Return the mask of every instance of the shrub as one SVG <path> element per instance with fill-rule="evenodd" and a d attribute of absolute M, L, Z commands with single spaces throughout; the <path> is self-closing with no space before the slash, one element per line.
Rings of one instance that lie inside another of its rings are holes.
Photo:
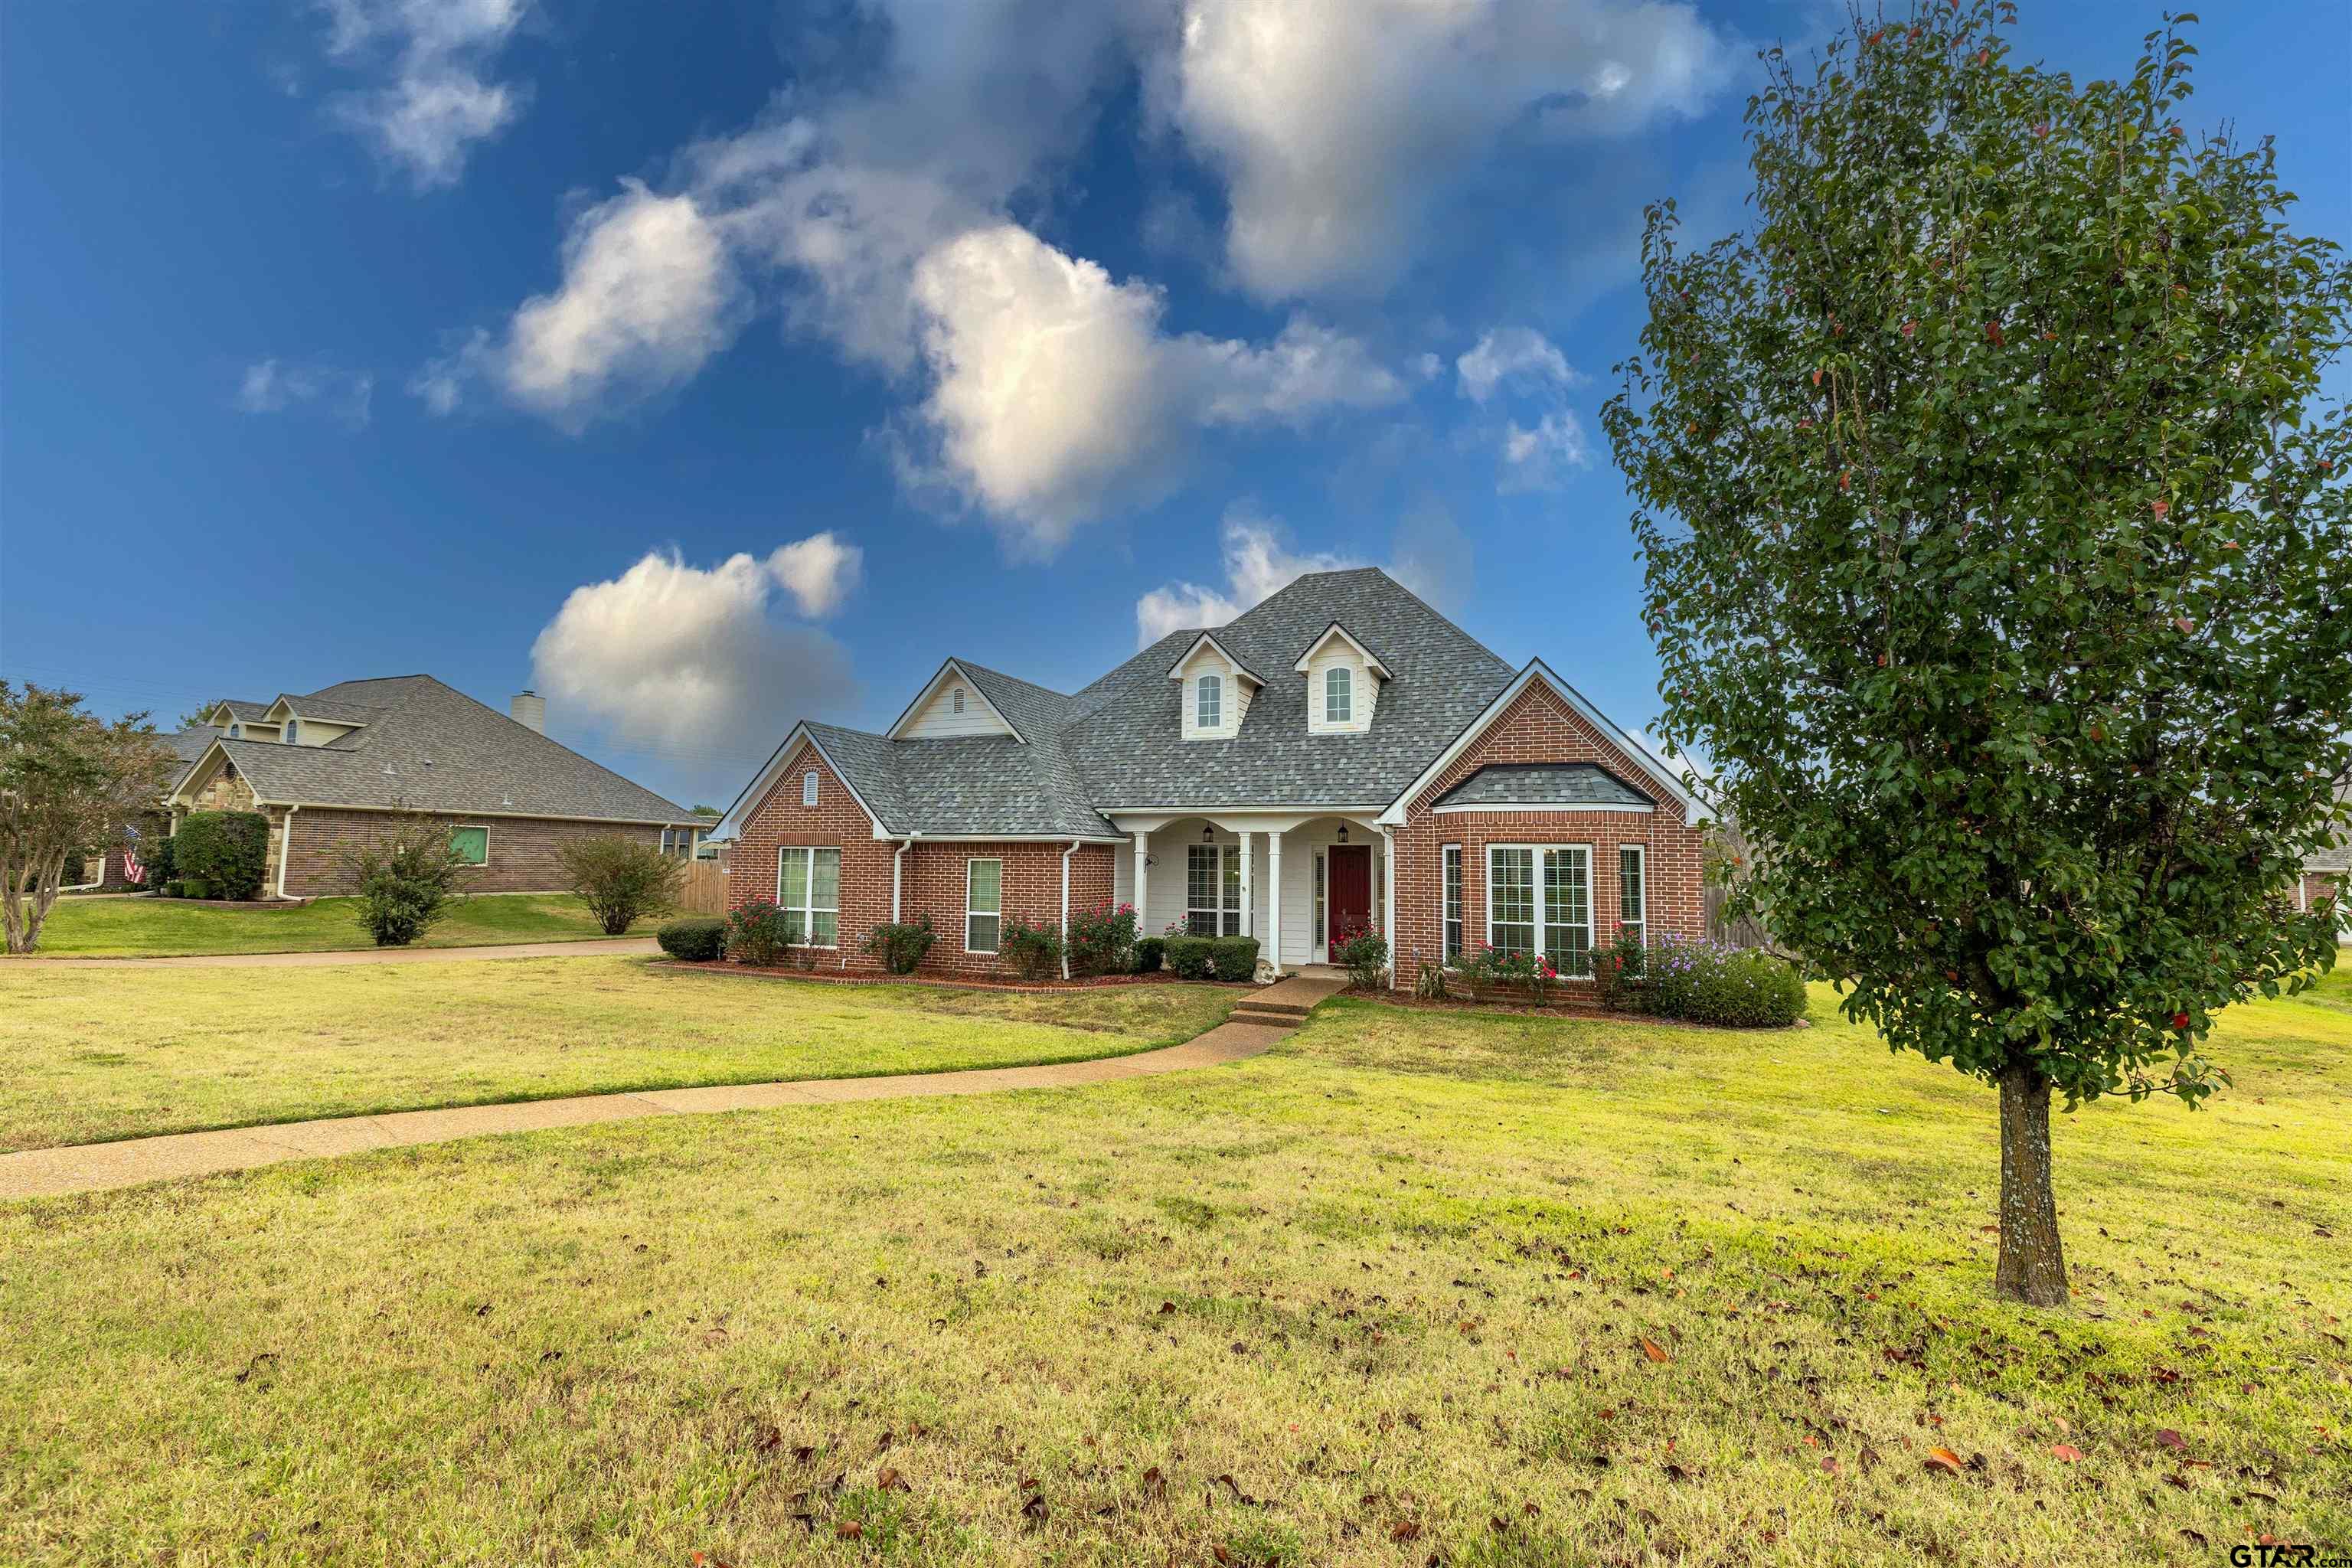
<path fill-rule="evenodd" d="M 1436 962 L 1424 960 L 1418 966 L 1414 985 L 1414 993 L 1417 997 L 1426 1000 L 1443 999 L 1448 994 L 1446 976 L 1444 967 Z"/>
<path fill-rule="evenodd" d="M 1188 935 L 1175 935 L 1165 939 L 1165 958 L 1168 967 L 1182 979 L 1196 980 L 1207 978 L 1211 973 L 1213 939 Z"/>
<path fill-rule="evenodd" d="M 614 833 L 566 840 L 557 851 L 571 889 L 581 897 L 607 935 L 623 935 L 638 918 L 667 913 L 675 908 L 686 869 L 686 861 L 662 853 L 655 843 Z"/>
<path fill-rule="evenodd" d="M 413 942 L 447 912 L 471 869 L 457 855 L 446 823 L 424 816 L 405 820 L 390 832 L 342 847 L 339 853 L 344 886 L 356 897 L 355 916 L 379 946 L 404 946 Z"/>
<path fill-rule="evenodd" d="M 1805 1013 L 1803 982 L 1794 967 L 1764 952 L 1666 936 L 1660 938 L 1649 954 L 1643 990 L 1650 1010 L 1665 1016 L 1697 1023 L 1737 1027 L 1785 1027 Z"/>
<path fill-rule="evenodd" d="M 697 916 L 670 921 L 656 931 L 656 941 L 664 952 L 677 959 L 692 962 L 710 962 L 719 960 L 725 953 L 728 924 L 723 918 Z"/>
<path fill-rule="evenodd" d="M 1024 979 L 1039 982 L 1055 975 L 1063 952 L 1063 937 L 1058 926 L 1051 923 L 1031 923 L 1017 917 L 1003 918 L 1000 940 L 1000 955 L 1013 963 Z"/>
<path fill-rule="evenodd" d="M 251 900 L 262 888 L 268 847 L 269 822 L 264 815 L 253 812 L 210 811 L 192 813 L 184 819 L 174 839 L 175 868 L 183 878 L 207 883 L 211 896 L 236 901 Z"/>
<path fill-rule="evenodd" d="M 737 963 L 752 966 L 766 967 L 775 965 L 790 945 L 786 913 L 770 899 L 754 899 L 730 911 L 727 921 L 726 953 Z"/>
<path fill-rule="evenodd" d="M 141 846 L 145 852 L 140 858 L 146 874 L 144 884 L 148 888 L 168 891 L 168 886 L 178 875 L 175 859 L 174 837 L 170 835 L 156 835 Z"/>
<path fill-rule="evenodd" d="M 1138 974 L 1156 973 L 1162 966 L 1166 954 L 1168 940 L 1162 937 L 1141 937 L 1134 944 L 1131 955 L 1131 973 Z"/>
<path fill-rule="evenodd" d="M 868 934 L 863 950 L 878 959 L 889 973 L 902 976 L 913 973 L 936 942 L 936 931 L 928 915 L 909 923 L 885 923 L 876 926 Z"/>
<path fill-rule="evenodd" d="M 1332 950 L 1333 960 L 1349 971 L 1352 984 L 1357 989 L 1374 990 L 1385 985 L 1390 961 L 1390 948 L 1386 938 L 1374 929 L 1368 927 L 1345 933 Z"/>
<path fill-rule="evenodd" d="M 210 884 L 203 878 L 184 878 L 174 884 L 180 889 L 176 896 L 193 900 L 207 900 L 213 896 Z"/>
<path fill-rule="evenodd" d="M 1086 977 L 1127 972 L 1137 942 L 1137 913 L 1131 904 L 1105 904 L 1093 910 L 1073 915 L 1068 924 L 1066 944 L 1072 973 Z"/>
<path fill-rule="evenodd" d="M 1646 1004 L 1640 984 L 1645 959 L 1643 945 L 1621 922 L 1612 945 L 1595 953 L 1592 969 L 1597 1000 L 1602 1008 L 1613 1010 L 1638 1010 Z"/>
<path fill-rule="evenodd" d="M 1255 978 L 1260 945 L 1255 937 L 1230 936 L 1210 939 L 1211 969 L 1216 979 L 1228 982 L 1246 982 Z"/>

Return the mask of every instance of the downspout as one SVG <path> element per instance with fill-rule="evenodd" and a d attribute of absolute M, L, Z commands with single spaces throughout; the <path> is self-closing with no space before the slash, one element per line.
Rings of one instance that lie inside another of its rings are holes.
<path fill-rule="evenodd" d="M 1389 989 L 1398 989 L 1399 966 L 1397 949 L 1396 879 L 1394 860 L 1395 840 L 1392 826 L 1382 825 L 1380 829 L 1382 840 L 1383 936 L 1387 939 L 1390 951 Z"/>
<path fill-rule="evenodd" d="M 286 879 L 290 856 L 291 830 L 294 817 L 300 808 L 299 803 L 289 806 L 282 825 L 279 865 L 276 885 L 276 895 L 280 900 L 287 900 Z"/>
<path fill-rule="evenodd" d="M 900 843 L 894 855 L 891 921 L 893 924 L 902 923 L 902 868 L 903 856 L 919 836 L 919 832 L 909 832 Z"/>
<path fill-rule="evenodd" d="M 1066 850 L 1061 860 L 1061 892 L 1060 901 L 1062 935 L 1061 968 L 1062 977 L 1066 981 L 1071 978 L 1067 942 L 1070 913 L 1071 859 L 1080 847 L 1080 841 L 1073 839 Z"/>

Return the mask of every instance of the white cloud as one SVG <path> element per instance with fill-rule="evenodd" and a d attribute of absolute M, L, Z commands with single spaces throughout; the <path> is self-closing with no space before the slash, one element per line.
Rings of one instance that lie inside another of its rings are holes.
<path fill-rule="evenodd" d="M 803 616 L 818 620 L 835 612 L 862 579 L 863 550 L 842 541 L 828 530 L 774 551 L 767 563 L 773 576 L 793 595 Z"/>
<path fill-rule="evenodd" d="M 388 56 L 391 80 L 383 87 L 338 95 L 331 105 L 335 116 L 371 142 L 383 158 L 404 170 L 420 190 L 456 183 L 474 145 L 497 134 L 522 112 L 528 89 L 488 79 L 489 63 L 524 17 L 529 0 L 324 0 L 331 22 L 329 53 L 349 63 L 370 63 Z"/>
<path fill-rule="evenodd" d="M 686 382 L 734 337 L 743 319 L 744 290 L 719 230 L 689 195 L 659 195 L 632 179 L 617 195 L 578 215 L 563 247 L 563 279 L 554 292 L 528 299 L 516 310 L 502 338 L 478 333 L 457 353 L 427 365 L 410 385 L 437 413 L 456 407 L 465 381 L 487 374 L 510 400 L 572 430 Z"/>
<path fill-rule="evenodd" d="M 1337 552 L 1298 552 L 1289 544 L 1282 522 L 1244 502 L 1228 507 L 1220 527 L 1221 562 L 1226 581 L 1221 588 L 1179 580 L 1140 595 L 1136 605 L 1139 648 L 1177 631 L 1223 626 L 1305 574 L 1361 567 L 1362 560 Z M 1442 607 L 1459 603 L 1469 584 L 1470 548 L 1467 539 L 1443 510 L 1424 505 L 1409 513 L 1393 538 L 1389 573 L 1407 587 Z"/>
<path fill-rule="evenodd" d="M 649 552 L 616 578 L 575 588 L 537 637 L 532 653 L 536 687 L 551 700 L 630 741 L 709 755 L 764 743 L 803 714 L 836 710 L 856 690 L 845 649 L 818 628 L 779 620 L 771 611 L 779 592 L 805 607 L 809 563 L 845 551 L 853 574 L 856 552 L 822 534 L 773 552 L 764 562 L 740 552 L 707 570 L 687 563 L 675 553 Z M 833 571 L 816 574 L 828 594 L 842 583 L 839 553 Z"/>
<path fill-rule="evenodd" d="M 1227 261 L 1243 285 L 1266 299 L 1338 290 L 1378 294 L 1400 278 L 1430 232 L 1429 217 L 1449 184 L 1515 132 L 1563 139 L 1625 134 L 1664 114 L 1696 114 L 1727 78 L 1733 49 L 1687 5 L 1652 0 L 1187 0 L 1176 44 L 1155 73 L 1155 101 L 1193 148 L 1224 174 L 1229 188 Z"/>
<path fill-rule="evenodd" d="M 1456 359 L 1458 390 L 1463 395 L 1483 405 L 1503 384 L 1530 382 L 1562 386 L 1574 385 L 1586 379 L 1570 366 L 1562 353 L 1540 333 L 1524 326 L 1490 329 L 1473 348 Z"/>
<path fill-rule="evenodd" d="M 1581 423 L 1573 412 L 1563 407 L 1544 414 L 1531 428 L 1512 421 L 1506 424 L 1501 439 L 1503 471 L 1497 487 L 1506 491 L 1554 489 L 1564 480 L 1564 468 L 1584 468 L 1591 465 L 1591 454 Z"/>
<path fill-rule="evenodd" d="M 1161 332 L 1162 295 L 1141 282 L 1115 283 L 1099 265 L 1068 257 L 1016 225 L 1000 224 L 960 236 L 924 257 L 912 281 L 932 390 L 921 411 L 937 434 L 942 466 L 968 494 L 990 510 L 1015 552 L 1050 556 L 1078 524 L 1119 500 L 1147 497 L 1164 484 L 1170 462 L 1199 426 L 1303 422 L 1331 407 L 1379 405 L 1402 397 L 1405 387 L 1355 339 L 1297 318 L 1266 345 Z"/>
<path fill-rule="evenodd" d="M 371 374 L 270 358 L 250 364 L 241 375 L 235 403 L 243 413 L 273 414 L 308 407 L 316 408 L 356 428 L 369 424 L 374 379 Z"/>

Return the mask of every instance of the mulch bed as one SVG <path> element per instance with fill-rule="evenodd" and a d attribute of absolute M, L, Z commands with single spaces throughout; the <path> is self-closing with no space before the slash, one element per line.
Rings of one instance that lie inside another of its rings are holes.
<path fill-rule="evenodd" d="M 746 977 L 793 980 L 846 986 L 919 985 L 937 988 L 1033 994 L 1068 993 L 1139 985 L 1186 984 L 1243 992 L 1261 989 L 1253 983 L 1190 982 L 1166 971 L 1145 975 L 1110 975 L 1080 980 L 1032 982 L 971 977 L 900 976 L 833 973 L 786 966 L 751 966 L 722 961 L 700 963 L 665 958 L 654 960 L 655 967 L 677 973 L 693 972 L 733 974 Z"/>
<path fill-rule="evenodd" d="M 1580 999 L 1540 1005 L 1503 996 L 1479 1000 L 1450 994 L 1442 999 L 1423 997 L 1408 990 L 1367 992 L 1352 988 L 1342 994 L 1402 1008 L 1447 1012 L 1468 1012 L 1547 1017 L 1570 1017 L 1581 1020 L 1706 1030 L 1717 1026 L 1646 1014 L 1633 1014 L 1602 1009 L 1596 1000 Z"/>

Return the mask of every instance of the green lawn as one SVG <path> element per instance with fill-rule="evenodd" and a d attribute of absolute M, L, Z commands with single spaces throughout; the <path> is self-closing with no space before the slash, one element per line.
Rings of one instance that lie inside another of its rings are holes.
<path fill-rule="evenodd" d="M 1989 1300 L 1997 1142 L 1990 1094 L 1832 1020 L 1817 991 L 1811 1031 L 1748 1034 L 1418 1012 L 1343 999 L 1270 1055 L 1224 1068 L 1089 1089 L 673 1118 L 412 1149 L 0 1210 L 0 1560 L 636 1563 L 1145 1564 L 2213 1564 L 2259 1534 L 2352 1550 L 2345 1316 L 2352 1315 L 2352 984 L 2319 994 L 2232 1010 L 2213 1046 L 2238 1081 L 2210 1110 L 2101 1105 L 2060 1121 L 2055 1142 L 2076 1305 L 2037 1314 Z"/>
<path fill-rule="evenodd" d="M 350 899 L 321 899 L 302 906 L 279 909 L 234 909 L 197 900 L 152 898 L 60 898 L 43 929 L 38 952 L 45 956 L 158 956 L 328 951 L 373 947 L 373 940 L 357 923 Z M 440 947 L 597 939 L 605 935 L 574 895 L 502 894 L 466 898 L 415 946 Z M 650 935 L 659 921 L 643 921 L 632 928 L 631 935 Z"/>
<path fill-rule="evenodd" d="M 319 1117 L 637 1089 L 1063 1062 L 1124 1054 L 1186 1040 L 1221 1021 L 1236 995 L 1220 988 L 1160 985 L 1032 995 L 896 985 L 859 987 L 695 973 L 630 956 L 586 956 L 381 966 L 131 969 L 0 967 L 0 1151 Z"/>

